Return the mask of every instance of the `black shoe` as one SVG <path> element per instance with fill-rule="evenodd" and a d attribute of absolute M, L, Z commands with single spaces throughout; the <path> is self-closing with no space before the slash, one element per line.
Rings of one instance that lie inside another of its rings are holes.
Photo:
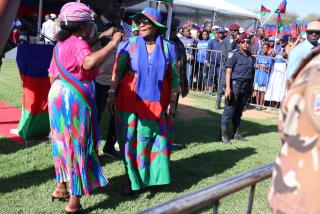
<path fill-rule="evenodd" d="M 173 143 L 172 144 L 171 146 L 173 151 L 179 150 L 185 148 L 185 145 L 181 144 L 177 144 Z"/>
<path fill-rule="evenodd" d="M 111 148 L 107 147 L 104 147 L 103 149 L 103 153 L 112 157 L 121 159 L 122 157 L 121 153 L 117 151 L 112 147 Z"/>
<path fill-rule="evenodd" d="M 227 136 L 222 136 L 221 139 L 222 143 L 227 144 L 231 144 L 231 143 Z"/>
<path fill-rule="evenodd" d="M 234 137 L 235 140 L 238 140 L 244 142 L 245 142 L 249 141 L 240 134 L 235 134 Z"/>
<path fill-rule="evenodd" d="M 220 110 L 221 108 L 222 107 L 218 104 L 216 104 L 215 107 L 216 110 Z"/>

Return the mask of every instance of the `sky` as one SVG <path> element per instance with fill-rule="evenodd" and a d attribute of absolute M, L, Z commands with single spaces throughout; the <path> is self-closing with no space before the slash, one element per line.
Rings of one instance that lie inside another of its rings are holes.
<path fill-rule="evenodd" d="M 320 0 L 287 0 L 287 11 L 294 12 L 296 12 L 299 16 L 299 18 L 303 18 L 307 16 L 308 14 L 313 13 L 320 14 L 319 5 Z M 260 11 L 261 4 L 265 5 L 264 6 L 272 11 L 275 10 L 282 0 L 226 0 L 226 1 L 237 5 L 250 10 L 253 11 L 258 10 Z"/>

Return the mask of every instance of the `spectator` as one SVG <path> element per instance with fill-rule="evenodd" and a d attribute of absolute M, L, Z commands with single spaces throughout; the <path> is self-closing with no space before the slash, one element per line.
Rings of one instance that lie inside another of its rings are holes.
<path fill-rule="evenodd" d="M 212 87 L 214 84 L 214 89 L 217 93 L 216 104 L 216 109 L 220 109 L 221 98 L 224 90 L 219 84 L 222 70 L 221 71 L 222 61 L 222 52 L 221 54 L 222 48 L 222 44 L 225 37 L 225 32 L 224 28 L 219 28 L 218 32 L 218 36 L 214 39 L 210 40 L 209 44 L 208 49 L 214 51 L 209 55 L 207 55 L 207 62 L 210 63 L 210 73 L 209 71 L 208 79 L 209 93 L 212 92 Z"/>
<path fill-rule="evenodd" d="M 308 24 L 306 32 L 307 34 L 307 39 L 294 48 L 290 53 L 289 58 L 287 74 L 287 81 L 288 79 L 287 85 L 290 86 L 290 80 L 292 75 L 304 57 L 305 58 L 312 49 L 318 46 L 318 41 L 320 37 L 320 22 L 316 21 L 313 21 Z"/>
<path fill-rule="evenodd" d="M 275 59 L 273 68 L 271 72 L 270 77 L 265 96 L 265 100 L 270 101 L 271 103 L 271 107 L 272 107 L 276 108 L 278 103 L 282 102 L 286 92 L 286 73 L 288 53 L 289 49 L 290 49 L 288 45 L 288 35 L 281 35 L 280 38 L 280 49 L 277 49 L 275 53 Z"/>
<path fill-rule="evenodd" d="M 209 52 L 207 51 L 209 44 L 210 40 L 209 35 L 209 31 L 205 30 L 201 31 L 200 35 L 202 39 L 197 43 L 197 49 L 196 62 L 197 60 L 196 67 L 196 71 L 194 75 L 194 79 L 195 79 L 197 83 L 196 88 L 201 91 L 205 89 L 207 89 L 207 82 L 203 82 L 203 79 L 207 79 L 208 72 L 208 68 L 205 64 L 206 59 L 209 54 Z"/>
<path fill-rule="evenodd" d="M 210 34 L 210 38 L 213 39 L 218 37 L 218 34 L 219 26 L 215 25 L 212 27 L 212 30 Z"/>
<path fill-rule="evenodd" d="M 49 15 L 49 19 L 42 24 L 41 35 L 45 42 L 45 44 L 54 44 L 54 37 L 56 30 L 56 26 L 55 22 L 56 16 L 54 13 L 52 13 Z"/>
<path fill-rule="evenodd" d="M 186 68 L 189 87 L 190 88 L 191 88 L 193 79 L 192 80 L 193 75 L 193 71 L 194 55 L 194 49 L 191 49 L 196 47 L 196 43 L 195 39 L 190 36 L 190 29 L 185 27 L 184 25 L 183 32 L 183 36 L 179 38 L 183 43 L 186 49 L 187 61 L 187 68 Z"/>
<path fill-rule="evenodd" d="M 255 108 L 260 111 L 264 105 L 265 95 L 265 94 L 269 80 L 269 78 L 273 63 L 273 59 L 268 57 L 269 44 L 265 42 L 262 46 L 262 55 L 257 56 L 255 65 L 256 71 L 255 70 L 254 85 L 254 93 L 256 96 L 256 104 L 259 105 Z"/>
<path fill-rule="evenodd" d="M 170 40 L 173 41 L 176 45 L 177 58 L 178 70 L 180 81 L 180 92 L 182 97 L 186 97 L 189 92 L 188 82 L 186 70 L 187 58 L 184 45 L 177 35 L 178 29 L 180 22 L 178 19 L 174 18 L 172 21 L 170 35 Z M 178 105 L 179 94 L 177 97 L 177 103 Z"/>
<path fill-rule="evenodd" d="M 252 41 L 251 49 L 251 53 L 254 55 L 259 55 L 261 53 L 261 49 L 265 38 L 265 31 L 263 27 L 258 27 L 256 31 L 256 36 L 251 39 Z"/>

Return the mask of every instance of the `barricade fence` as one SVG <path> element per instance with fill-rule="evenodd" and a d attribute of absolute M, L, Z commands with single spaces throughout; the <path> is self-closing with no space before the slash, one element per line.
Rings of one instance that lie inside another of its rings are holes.
<path fill-rule="evenodd" d="M 277 109 L 284 98 L 286 93 L 286 78 L 287 60 L 280 57 L 262 56 L 255 56 L 254 71 L 254 78 L 252 84 L 252 94 L 247 103 L 255 107 L 259 110 L 264 109 Z M 225 90 L 225 79 L 220 75 L 226 75 L 222 69 L 223 62 L 222 61 L 222 52 L 208 49 L 201 49 L 190 47 L 186 47 L 187 59 L 186 72 L 190 90 L 204 93 L 211 96 L 213 92 L 221 91 Z"/>
<path fill-rule="evenodd" d="M 227 196 L 242 190 L 245 188 L 250 187 L 250 191 L 248 199 L 247 208 L 247 214 L 251 214 L 252 212 L 254 198 L 256 186 L 256 184 L 265 180 L 271 178 L 272 174 L 273 163 L 269 163 L 261 167 L 233 177 L 227 179 L 217 184 L 212 185 L 191 193 L 185 195 L 172 200 L 149 209 L 144 210 L 139 214 L 184 214 L 193 212 L 212 205 L 212 213 L 217 214 L 219 206 L 220 200 L 221 199 Z"/>

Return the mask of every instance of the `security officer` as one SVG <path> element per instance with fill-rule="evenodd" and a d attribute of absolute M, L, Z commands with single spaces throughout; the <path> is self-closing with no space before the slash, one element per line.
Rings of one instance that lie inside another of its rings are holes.
<path fill-rule="evenodd" d="M 221 138 L 222 142 L 226 144 L 231 144 L 227 135 L 227 129 L 229 121 L 232 120 L 234 131 L 234 139 L 242 141 L 248 141 L 243 137 L 241 136 L 239 126 L 240 128 L 240 122 L 243 110 L 246 104 L 246 100 L 250 97 L 252 87 L 252 83 L 254 68 L 254 61 L 250 52 L 250 45 L 251 41 L 248 34 L 244 33 L 239 36 L 240 48 L 229 52 L 225 65 L 226 69 L 226 85 L 225 98 L 226 100 L 223 114 L 221 120 Z"/>
<path fill-rule="evenodd" d="M 220 109 L 221 99 L 226 86 L 226 78 L 225 67 L 224 65 L 226 61 L 229 52 L 238 48 L 237 38 L 239 34 L 239 30 L 240 26 L 238 24 L 232 23 L 229 27 L 230 34 L 223 39 L 221 51 L 222 51 L 222 59 L 221 72 L 218 81 L 218 87 L 217 92 L 216 105 L 217 109 Z"/>

